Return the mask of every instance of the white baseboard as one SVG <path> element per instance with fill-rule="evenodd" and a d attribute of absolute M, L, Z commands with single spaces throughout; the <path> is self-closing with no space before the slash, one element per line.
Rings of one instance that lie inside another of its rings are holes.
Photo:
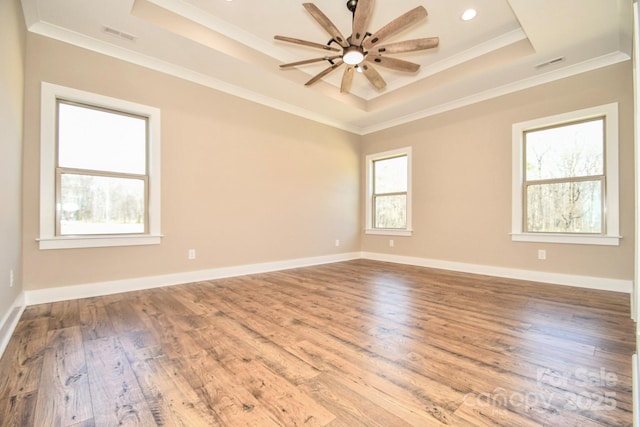
<path fill-rule="evenodd" d="M 632 398 L 633 400 L 632 405 L 633 423 L 633 427 L 640 427 L 639 396 L 638 397 L 639 392 L 638 387 L 640 387 L 638 372 L 639 365 L 638 364 L 638 357 L 636 353 L 632 357 Z M 636 339 L 640 338 L 638 335 Z"/>
<path fill-rule="evenodd" d="M 181 273 L 120 280 L 37 290 L 29 290 L 25 291 L 27 305 L 31 305 L 99 296 L 139 290 L 217 279 L 269 272 L 351 260 L 360 258 L 359 252 L 323 256 L 237 266 L 194 271 Z"/>
<path fill-rule="evenodd" d="M 2 357 L 11 337 L 26 306 L 24 292 L 21 292 L 17 297 L 8 311 L 0 323 L 0 357 Z"/>
<path fill-rule="evenodd" d="M 632 294 L 633 281 L 629 280 L 603 278 L 526 270 L 447 261 L 379 253 L 363 252 L 361 257 L 366 259 L 398 263 L 454 271 L 514 279 L 569 286 L 626 293 Z"/>
<path fill-rule="evenodd" d="M 24 303 L 30 305 L 91 297 L 174 285 L 283 270 L 363 258 L 367 259 L 485 275 L 562 285 L 629 293 L 632 293 L 632 281 L 532 271 L 420 258 L 368 252 L 353 252 L 332 255 L 219 268 L 172 274 L 94 283 L 37 290 L 24 290 Z"/>

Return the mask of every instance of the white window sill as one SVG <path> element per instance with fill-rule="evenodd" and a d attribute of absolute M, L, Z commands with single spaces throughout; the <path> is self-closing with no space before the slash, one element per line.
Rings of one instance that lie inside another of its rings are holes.
<path fill-rule="evenodd" d="M 559 243 L 568 244 L 600 245 L 611 246 L 619 246 L 619 242 L 622 236 L 594 235 L 577 234 L 573 235 L 548 233 L 512 233 L 511 235 L 512 241 L 527 242 Z"/>
<path fill-rule="evenodd" d="M 80 248 L 109 247 L 124 246 L 151 245 L 160 244 L 162 235 L 111 235 L 109 236 L 76 236 L 50 237 L 37 239 L 40 250 Z"/>
<path fill-rule="evenodd" d="M 365 229 L 365 234 L 376 235 L 380 235 L 401 236 L 412 236 L 412 230 L 401 229 Z"/>

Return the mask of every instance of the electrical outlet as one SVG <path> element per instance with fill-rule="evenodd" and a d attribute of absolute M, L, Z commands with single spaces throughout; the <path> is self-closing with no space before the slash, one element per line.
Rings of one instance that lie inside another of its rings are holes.
<path fill-rule="evenodd" d="M 188 252 L 188 259 L 191 260 L 197 259 L 196 258 L 196 250 L 194 249 L 189 249 Z"/>
<path fill-rule="evenodd" d="M 392 239 L 389 240 L 389 245 L 390 247 L 394 247 L 394 240 Z"/>
<path fill-rule="evenodd" d="M 10 270 L 9 279 L 9 283 L 10 287 L 13 287 L 14 285 L 14 271 L 12 270 Z"/>
<path fill-rule="evenodd" d="M 546 260 L 546 250 L 542 249 L 539 249 L 538 252 L 538 259 L 541 260 Z"/>
<path fill-rule="evenodd" d="M 335 246 L 338 247 L 340 246 L 340 241 L 341 240 L 337 239 L 335 241 Z"/>

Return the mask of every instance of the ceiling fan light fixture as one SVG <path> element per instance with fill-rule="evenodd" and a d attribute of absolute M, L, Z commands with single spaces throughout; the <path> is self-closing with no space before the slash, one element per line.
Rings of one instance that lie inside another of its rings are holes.
<path fill-rule="evenodd" d="M 361 63 L 364 59 L 364 55 L 361 49 L 356 46 L 351 46 L 345 49 L 344 48 L 343 58 L 343 62 L 349 65 L 356 65 Z"/>

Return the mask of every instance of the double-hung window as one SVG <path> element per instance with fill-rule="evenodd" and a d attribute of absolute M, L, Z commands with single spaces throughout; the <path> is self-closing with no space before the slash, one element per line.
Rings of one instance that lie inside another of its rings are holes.
<path fill-rule="evenodd" d="M 618 241 L 617 103 L 517 124 L 513 126 L 514 150 L 513 215 L 513 240 L 615 245 Z"/>
<path fill-rule="evenodd" d="M 411 235 L 411 148 L 404 148 L 366 156 L 367 189 L 366 212 L 367 234 Z"/>
<path fill-rule="evenodd" d="M 58 99 L 57 103 L 58 129 L 57 135 L 56 202 L 56 235 L 63 236 L 81 235 L 144 234 L 148 226 L 147 133 L 148 118 Z"/>
<path fill-rule="evenodd" d="M 149 244 L 160 243 L 159 226 L 159 111 L 154 108 L 59 86 L 43 83 L 42 92 L 41 190 L 40 249 Z"/>

